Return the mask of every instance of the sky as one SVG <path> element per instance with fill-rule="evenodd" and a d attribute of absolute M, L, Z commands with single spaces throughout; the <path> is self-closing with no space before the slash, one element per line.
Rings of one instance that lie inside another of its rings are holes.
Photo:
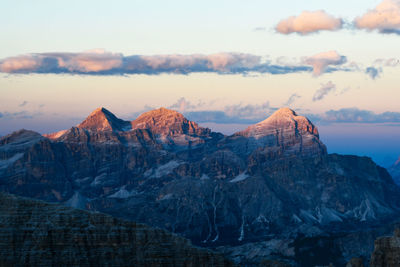
<path fill-rule="evenodd" d="M 331 152 L 370 156 L 380 164 L 388 167 L 400 154 L 400 51 L 400 0 L 353 0 L 263 1 L 259 0 L 181 1 L 45 1 L 3 0 L 0 12 L 0 136 L 24 128 L 46 133 L 68 128 L 79 123 L 94 109 L 103 106 L 122 118 L 132 120 L 142 112 L 162 106 L 180 111 L 187 117 L 213 129 L 228 134 L 264 119 L 278 108 L 286 106 L 311 119 L 320 130 L 321 138 Z"/>

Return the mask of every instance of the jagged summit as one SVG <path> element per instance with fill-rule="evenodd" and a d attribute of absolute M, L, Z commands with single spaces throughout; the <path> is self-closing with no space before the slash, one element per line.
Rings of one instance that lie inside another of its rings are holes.
<path fill-rule="evenodd" d="M 77 127 L 93 131 L 121 131 L 126 130 L 131 127 L 129 122 L 118 118 L 112 113 L 103 107 L 100 107 L 95 110 L 81 123 L 77 125 Z"/>
<path fill-rule="evenodd" d="M 188 120 L 179 112 L 161 107 L 161 108 L 152 110 L 144 113 L 140 115 L 137 119 L 131 122 L 132 129 L 147 129 L 151 130 L 154 134 L 170 135 L 179 134 L 202 135 L 209 132 L 209 129 L 199 127 L 197 123 Z"/>
<path fill-rule="evenodd" d="M 305 117 L 297 115 L 296 112 L 288 108 L 281 108 L 273 113 L 270 117 L 256 124 L 250 126 L 246 129 L 235 134 L 230 138 L 235 142 L 244 138 L 239 144 L 240 152 L 247 154 L 252 153 L 254 150 L 262 148 L 277 156 L 281 155 L 286 156 L 293 155 L 320 156 L 326 154 L 326 147 L 319 139 L 318 129 Z"/>
<path fill-rule="evenodd" d="M 281 108 L 273 113 L 270 117 L 254 125 L 250 126 L 246 129 L 237 134 L 242 135 L 248 137 L 253 137 L 257 138 L 268 135 L 277 131 L 285 132 L 290 131 L 295 131 L 295 134 L 304 134 L 308 133 L 313 135 L 319 138 L 319 134 L 317 128 L 306 117 L 297 115 L 295 111 L 285 107 L 286 108 Z"/>

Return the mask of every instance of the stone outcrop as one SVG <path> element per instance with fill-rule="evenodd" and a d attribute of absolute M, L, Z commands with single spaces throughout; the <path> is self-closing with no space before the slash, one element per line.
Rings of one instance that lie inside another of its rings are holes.
<path fill-rule="evenodd" d="M 188 240 L 160 229 L 151 228 L 141 224 L 116 219 L 104 214 L 87 212 L 82 210 L 77 210 L 62 206 L 0 193 L 0 266 L 205 266 L 233 266 L 233 264 L 222 256 L 208 250 L 193 247 Z"/>
<path fill-rule="evenodd" d="M 370 267 L 395 267 L 400 266 L 400 229 L 396 229 L 392 237 L 382 237 L 378 238 L 375 242 L 375 248 L 372 254 L 370 262 Z"/>
<path fill-rule="evenodd" d="M 307 119 L 286 108 L 279 110 L 269 118 L 243 131 L 230 136 L 215 133 L 188 120 L 177 112 L 162 108 L 145 113 L 128 125 L 104 109 L 98 109 L 76 127 L 43 137 L 35 133 L 24 131 L 14 133 L 0 139 L 0 190 L 15 194 L 105 213 L 169 230 L 187 237 L 195 244 L 209 247 L 220 246 L 235 246 L 274 240 L 293 240 L 298 236 L 309 238 L 334 232 L 349 232 L 391 220 L 397 216 L 400 206 L 400 191 L 386 170 L 376 165 L 370 158 L 329 154 L 320 139 L 317 128 Z"/>

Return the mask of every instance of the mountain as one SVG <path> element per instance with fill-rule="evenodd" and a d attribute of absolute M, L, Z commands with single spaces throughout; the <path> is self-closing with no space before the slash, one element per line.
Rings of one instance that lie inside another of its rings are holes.
<path fill-rule="evenodd" d="M 102 109 L 95 111 L 83 122 L 76 127 L 43 137 L 37 134 L 22 134 L 17 132 L 0 139 L 0 190 L 5 192 L 105 213 L 118 217 L 166 229 L 190 239 L 194 244 L 209 247 L 224 246 L 223 251 L 239 262 L 248 261 L 237 251 L 249 244 L 265 257 L 279 257 L 296 261 L 302 256 L 301 248 L 296 249 L 304 238 L 310 238 L 306 246 L 314 248 L 319 243 L 311 238 L 363 230 L 397 219 L 400 206 L 400 191 L 386 170 L 376 165 L 370 158 L 329 154 L 320 139 L 317 127 L 304 117 L 287 108 L 279 109 L 267 119 L 231 136 L 226 136 L 198 126 L 176 111 L 161 108 L 143 114 L 129 124 Z M 307 256 L 307 264 L 329 264 L 328 258 L 313 252 L 314 257 Z M 336 262 L 345 263 L 350 257 L 347 247 L 335 252 Z M 359 248 L 350 251 L 366 254 L 371 252 L 368 244 L 359 244 Z M 269 250 L 261 249 L 266 243 Z"/>
<path fill-rule="evenodd" d="M 116 219 L 104 214 L 87 212 L 82 210 L 77 210 L 59 205 L 45 203 L 41 201 L 23 198 L 11 195 L 0 193 L 0 223 L 1 227 L 0 236 L 0 266 L 222 266 L 232 266 L 234 265 L 222 256 L 206 249 L 194 248 L 188 240 L 160 229 L 151 228 L 141 224 Z"/>
<path fill-rule="evenodd" d="M 400 186 L 400 156 L 399 158 L 388 170 L 389 172 L 392 176 L 395 183 Z"/>
<path fill-rule="evenodd" d="M 79 128 L 86 129 L 92 131 L 122 131 L 131 128 L 129 122 L 122 120 L 118 118 L 108 110 L 102 107 L 97 109 L 90 114 L 84 121 L 77 126 Z"/>
<path fill-rule="evenodd" d="M 265 120 L 249 127 L 243 131 L 234 134 L 231 138 L 236 146 L 242 141 L 244 148 L 241 152 L 247 154 L 251 153 L 257 149 L 267 149 L 269 153 L 277 154 L 285 157 L 302 154 L 305 156 L 309 156 L 321 154 L 326 154 L 326 147 L 319 139 L 319 134 L 317 128 L 306 118 L 302 116 L 298 116 L 294 111 L 288 108 L 281 108 Z"/>

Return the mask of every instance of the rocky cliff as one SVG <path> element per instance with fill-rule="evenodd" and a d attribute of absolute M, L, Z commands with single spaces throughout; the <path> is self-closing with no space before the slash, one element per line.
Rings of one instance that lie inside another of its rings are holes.
<path fill-rule="evenodd" d="M 183 235 L 197 245 L 212 247 L 244 245 L 248 243 L 293 240 L 302 236 L 307 238 L 339 232 L 357 231 L 394 219 L 399 211 L 400 191 L 386 170 L 378 166 L 370 158 L 329 154 L 319 138 L 317 127 L 307 119 L 286 108 L 281 109 L 265 120 L 231 136 L 215 133 L 192 122 L 177 112 L 162 108 L 145 113 L 129 123 L 119 119 L 110 112 L 100 108 L 92 113 L 87 119 L 76 127 L 43 137 L 38 134 L 27 131 L 13 133 L 0 139 L 0 189 L 6 192 L 65 204 L 70 206 L 108 213 L 112 215 L 158 227 Z M 296 258 L 296 251 L 288 257 Z"/>
<path fill-rule="evenodd" d="M 151 228 L 141 224 L 116 219 L 104 214 L 87 212 L 62 206 L 0 193 L 0 266 L 205 266 L 234 266 L 223 257 L 208 250 L 193 247 L 188 240 L 160 229 Z"/>
<path fill-rule="evenodd" d="M 396 229 L 393 236 L 389 237 L 382 237 L 378 238 L 375 242 L 375 248 L 371 257 L 370 264 L 371 267 L 394 267 L 400 266 L 400 229 Z"/>

